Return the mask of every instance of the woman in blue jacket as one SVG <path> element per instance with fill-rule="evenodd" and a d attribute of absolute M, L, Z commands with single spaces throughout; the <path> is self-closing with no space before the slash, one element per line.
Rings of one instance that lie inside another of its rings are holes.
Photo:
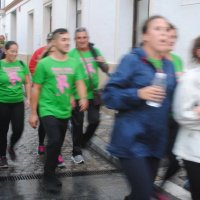
<path fill-rule="evenodd" d="M 153 184 L 157 171 L 160 160 L 164 154 L 165 148 L 167 141 L 167 124 L 172 97 L 176 82 L 173 66 L 171 62 L 162 58 L 162 53 L 166 50 L 169 25 L 166 19 L 161 16 L 153 16 L 146 21 L 142 30 L 142 48 L 135 48 L 128 54 L 124 56 L 117 68 L 116 72 L 112 75 L 105 88 L 103 95 L 103 99 L 107 107 L 119 111 L 117 112 L 111 139 L 108 150 L 111 154 L 119 158 L 120 162 L 125 173 L 126 174 L 132 190 L 129 196 L 125 197 L 125 200 L 149 200 L 153 194 Z M 160 87 L 151 85 L 156 72 L 158 72 L 166 74 L 166 88 L 164 89 Z M 160 107 L 154 107 L 147 105 L 146 100 L 162 103 Z"/>

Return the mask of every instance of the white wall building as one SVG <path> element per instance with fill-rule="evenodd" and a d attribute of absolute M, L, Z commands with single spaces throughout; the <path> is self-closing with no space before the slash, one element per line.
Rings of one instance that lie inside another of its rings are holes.
<path fill-rule="evenodd" d="M 192 39 L 200 34 L 200 26 L 198 26 L 198 20 L 200 16 L 200 0 L 0 0 L 2 10 L 0 13 L 0 34 L 5 34 L 8 40 L 16 40 L 20 46 L 19 53 L 21 58 L 28 61 L 29 56 L 37 48 L 45 44 L 45 39 L 48 32 L 61 27 L 66 28 L 70 31 L 72 40 L 72 48 L 74 44 L 73 41 L 74 31 L 77 26 L 81 26 L 85 27 L 89 30 L 90 38 L 102 52 L 109 63 L 115 65 L 123 55 L 129 51 L 136 40 L 139 44 L 140 37 L 139 36 L 142 23 L 148 16 L 156 14 L 164 16 L 172 22 L 178 29 L 179 37 L 175 51 L 182 57 L 186 66 L 188 66 L 189 58 L 190 57 L 189 53 Z"/>

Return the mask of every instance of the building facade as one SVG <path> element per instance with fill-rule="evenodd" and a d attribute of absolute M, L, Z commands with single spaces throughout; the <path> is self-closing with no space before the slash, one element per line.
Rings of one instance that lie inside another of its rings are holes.
<path fill-rule="evenodd" d="M 189 63 L 189 52 L 192 39 L 200 34 L 200 28 L 196 22 L 200 14 L 200 0 L 114 0 L 30 0 L 0 0 L 0 34 L 4 34 L 8 40 L 14 40 L 18 42 L 19 46 L 19 55 L 23 60 L 27 61 L 35 49 L 45 44 L 45 40 L 47 33 L 57 28 L 63 27 L 69 30 L 71 37 L 71 46 L 74 46 L 73 38 L 75 29 L 80 26 L 86 27 L 89 31 L 90 37 L 90 41 L 94 43 L 103 53 L 108 63 L 114 66 L 124 54 L 128 52 L 133 46 L 140 44 L 140 31 L 144 20 L 149 16 L 156 14 L 164 16 L 172 22 L 177 27 L 179 34 L 178 42 L 176 47 L 176 51 L 183 59 L 185 64 Z"/>

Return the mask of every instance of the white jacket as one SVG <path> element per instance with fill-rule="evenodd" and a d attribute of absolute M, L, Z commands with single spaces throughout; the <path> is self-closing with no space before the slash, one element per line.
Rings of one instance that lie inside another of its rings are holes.
<path fill-rule="evenodd" d="M 200 105 L 200 67 L 187 71 L 183 76 L 179 82 L 175 92 L 174 100 L 173 105 L 173 111 L 175 119 L 179 123 L 180 127 L 176 140 L 173 151 L 175 155 L 179 156 L 181 158 L 186 160 L 195 162 L 200 163 L 200 118 L 194 111 L 195 106 Z"/>

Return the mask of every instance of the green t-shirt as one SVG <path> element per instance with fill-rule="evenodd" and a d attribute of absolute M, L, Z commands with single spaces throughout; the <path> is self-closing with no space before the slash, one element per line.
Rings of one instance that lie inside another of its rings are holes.
<path fill-rule="evenodd" d="M 172 60 L 172 62 L 174 66 L 175 72 L 183 72 L 183 63 L 180 57 L 172 53 L 170 53 Z"/>
<path fill-rule="evenodd" d="M 72 94 L 73 89 L 75 86 L 75 82 L 79 80 L 84 80 L 83 70 L 81 70 L 81 63 L 75 59 L 68 57 L 65 61 L 61 61 L 55 60 L 48 56 L 38 62 L 35 72 L 33 76 L 33 82 L 41 85 L 41 90 L 39 98 L 39 116 L 41 117 L 50 115 L 60 119 L 70 118 L 71 114 L 71 107 L 70 98 Z"/>
<path fill-rule="evenodd" d="M 148 58 L 148 60 L 157 70 L 161 70 L 162 68 L 162 60 L 157 60 L 152 58 Z"/>
<path fill-rule="evenodd" d="M 22 102 L 24 98 L 24 88 L 23 88 L 25 81 L 25 76 L 29 74 L 29 70 L 27 66 L 24 64 L 23 64 L 18 60 L 17 60 L 14 62 L 5 62 L 5 60 L 1 60 L 0 63 L 0 102 L 5 103 L 13 103 Z"/>
<path fill-rule="evenodd" d="M 93 84 L 95 90 L 98 89 L 99 81 L 98 71 L 98 67 L 97 63 L 94 58 L 91 52 L 90 51 L 82 52 L 81 53 L 84 59 L 85 60 L 82 59 L 80 54 L 76 48 L 74 48 L 67 54 L 70 56 L 75 58 L 79 60 L 83 63 L 84 67 L 84 78 L 87 89 L 87 98 L 89 99 L 93 99 L 93 93 L 90 84 L 89 76 L 88 73 L 87 68 L 88 68 L 89 71 L 91 75 Z M 79 97 L 77 93 L 76 88 L 74 91 L 74 95 L 75 99 L 79 99 Z M 95 52 L 96 51 L 98 56 L 101 56 L 101 54 L 99 50 L 95 48 Z M 87 65 L 87 67 L 86 69 L 85 63 L 84 60 L 86 61 Z"/>

